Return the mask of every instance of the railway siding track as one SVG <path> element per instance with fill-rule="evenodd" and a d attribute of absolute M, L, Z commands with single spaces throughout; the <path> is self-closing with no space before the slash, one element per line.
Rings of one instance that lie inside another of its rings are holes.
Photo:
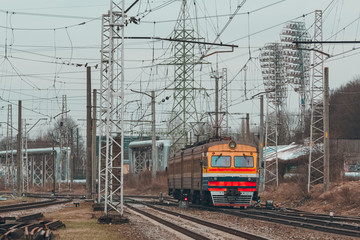
<path fill-rule="evenodd" d="M 63 204 L 68 203 L 72 201 L 71 199 L 61 200 L 52 199 L 50 200 L 42 201 L 38 202 L 26 203 L 19 204 L 5 205 L 0 207 L 0 212 L 9 212 L 22 210 L 26 210 L 31 209 L 44 207 L 54 205 Z"/>
<path fill-rule="evenodd" d="M 329 220 L 335 222 L 347 222 L 360 224 L 360 217 L 356 218 L 357 217 L 343 216 L 333 216 L 331 220 L 330 217 L 331 216 L 324 214 L 316 214 L 302 211 L 290 209 L 285 209 L 285 211 L 281 211 L 281 213 L 283 213 L 287 215 L 303 217 L 308 217 L 320 220 Z"/>
<path fill-rule="evenodd" d="M 295 226 L 303 228 L 306 228 L 314 230 L 343 235 L 355 237 L 360 237 L 360 230 L 359 226 L 337 223 L 329 221 L 323 221 L 315 219 L 308 217 L 299 217 L 289 216 L 281 214 L 277 214 L 266 212 L 261 212 L 253 211 L 249 212 L 241 211 L 233 211 L 221 209 L 220 211 L 227 214 L 240 217 L 245 217 L 254 219 L 259 220 L 274 222 L 287 225 Z"/>
<path fill-rule="evenodd" d="M 57 193 L 54 195 L 49 195 L 49 193 L 25 193 L 24 196 L 34 198 L 48 198 L 52 199 L 56 198 L 65 199 L 84 199 L 86 198 L 84 194 L 61 194 Z"/>
<path fill-rule="evenodd" d="M 332 227 L 337 228 L 344 228 L 350 230 L 360 231 L 360 226 L 353 225 L 341 223 L 339 223 L 332 221 L 328 218 L 324 220 L 320 220 L 315 216 L 310 215 L 304 216 L 294 216 L 285 214 L 277 213 L 266 212 L 265 215 L 271 217 L 281 217 L 285 218 L 289 220 L 300 221 L 313 224 L 316 225 L 323 225 Z M 255 211 L 251 211 L 252 214 L 257 214 L 257 212 Z"/>

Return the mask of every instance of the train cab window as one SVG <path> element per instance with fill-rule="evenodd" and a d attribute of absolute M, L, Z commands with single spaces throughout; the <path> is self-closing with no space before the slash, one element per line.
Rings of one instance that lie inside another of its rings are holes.
<path fill-rule="evenodd" d="M 254 160 L 252 156 L 235 156 L 234 159 L 234 163 L 235 167 L 251 168 L 254 167 Z"/>
<path fill-rule="evenodd" d="M 231 165 L 231 157 L 229 156 L 224 156 L 221 155 L 217 156 L 212 156 L 211 161 L 211 166 L 214 167 L 230 167 Z"/>

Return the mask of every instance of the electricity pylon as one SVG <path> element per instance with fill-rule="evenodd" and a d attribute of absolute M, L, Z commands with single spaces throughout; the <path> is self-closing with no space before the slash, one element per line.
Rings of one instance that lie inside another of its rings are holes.
<path fill-rule="evenodd" d="M 308 173 L 308 192 L 313 185 L 323 182 L 325 183 L 324 174 L 325 155 L 324 146 L 324 142 L 328 134 L 324 129 L 324 94 L 323 63 L 323 48 L 322 43 L 314 43 L 313 50 L 313 78 L 312 87 L 311 110 L 310 146 Z M 322 41 L 322 11 L 318 9 L 315 13 L 314 36 L 313 41 L 316 42 Z M 325 191 L 329 187 L 325 185 Z"/>
<path fill-rule="evenodd" d="M 194 43 L 183 41 L 175 41 L 173 45 L 174 57 L 173 65 L 175 66 L 175 73 L 173 93 L 174 101 L 171 115 L 169 123 L 169 132 L 172 142 L 172 152 L 189 144 L 189 135 L 193 129 L 191 129 L 195 126 L 190 123 L 198 123 L 199 121 L 195 103 L 194 74 L 195 59 L 194 48 Z M 174 30 L 173 39 L 193 41 L 195 40 L 194 31 L 190 18 L 189 9 L 187 2 L 187 0 L 183 0 L 181 10 Z"/>

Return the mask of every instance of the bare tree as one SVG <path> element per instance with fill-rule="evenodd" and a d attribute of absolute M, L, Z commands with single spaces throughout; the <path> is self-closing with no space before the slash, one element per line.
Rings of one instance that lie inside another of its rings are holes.
<path fill-rule="evenodd" d="M 339 88 L 334 91 L 330 96 L 330 134 L 331 138 L 345 138 L 356 139 L 360 138 L 360 79 L 360 75 L 354 79 L 354 80 Z"/>

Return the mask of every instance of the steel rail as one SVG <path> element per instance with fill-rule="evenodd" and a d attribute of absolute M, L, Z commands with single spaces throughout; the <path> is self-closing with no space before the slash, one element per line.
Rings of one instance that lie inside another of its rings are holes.
<path fill-rule="evenodd" d="M 174 212 L 157 207 L 147 204 L 143 204 L 145 205 L 159 211 L 175 216 L 194 222 L 223 232 L 243 238 L 251 240 L 264 240 L 268 239 L 260 236 L 259 236 L 246 232 L 241 231 L 231 228 L 227 227 L 217 224 L 206 221 L 193 217 L 188 216 L 177 212 Z"/>
<path fill-rule="evenodd" d="M 46 203 L 53 202 L 56 200 L 54 199 L 50 199 L 52 200 L 48 200 L 39 202 L 33 202 L 23 203 L 17 204 L 1 205 L 0 208 L 0 212 L 5 209 L 5 210 L 11 208 L 15 208 L 21 206 L 29 206 L 36 205 L 40 203 Z"/>
<path fill-rule="evenodd" d="M 61 204 L 68 203 L 72 201 L 73 200 L 69 199 L 58 201 L 54 199 L 55 200 L 50 200 L 39 202 L 29 203 L 17 204 L 7 205 L 1 206 L 0 211 L 1 212 L 11 212 L 15 211 L 32 209 L 44 207 L 48 206 Z"/>
<path fill-rule="evenodd" d="M 259 214 L 259 212 L 250 210 L 251 211 L 247 211 L 248 213 L 256 215 L 263 215 L 270 217 L 275 217 L 284 218 L 289 220 L 300 221 L 313 224 L 315 225 L 319 225 L 333 227 L 342 228 L 351 230 L 358 231 L 360 232 L 360 226 L 351 225 L 342 223 L 338 223 L 333 219 L 332 221 L 329 216 L 324 220 L 322 219 L 320 220 L 316 217 L 310 215 L 304 216 L 296 216 L 285 214 L 278 212 L 262 212 Z"/>
<path fill-rule="evenodd" d="M 245 214 L 245 211 L 232 211 L 223 209 L 219 210 L 220 212 L 235 216 L 241 217 L 245 217 L 254 219 L 259 220 L 274 222 L 286 225 L 296 226 L 298 227 L 321 231 L 343 235 L 356 237 L 360 237 L 360 226 L 342 224 L 329 221 L 322 221 L 306 217 L 300 218 L 302 217 L 285 216 L 287 215 L 264 213 L 265 212 L 247 211 Z"/>
<path fill-rule="evenodd" d="M 288 212 L 281 210 L 280 210 L 279 214 L 289 215 L 292 216 L 305 217 L 310 218 L 327 221 L 338 222 L 347 222 L 356 223 L 360 224 L 360 220 L 359 216 L 357 219 L 356 217 L 337 215 L 339 216 L 334 215 L 332 218 L 330 215 L 324 214 L 318 214 L 306 212 Z"/>
<path fill-rule="evenodd" d="M 128 208 L 145 216 L 151 218 L 151 219 L 156 221 L 181 233 L 196 240 L 210 240 L 210 239 L 206 237 L 191 231 L 185 228 L 179 226 L 149 213 L 141 210 L 135 207 L 128 205 L 130 204 L 125 204 Z"/>
<path fill-rule="evenodd" d="M 48 198 L 52 199 L 57 198 L 67 199 L 67 198 L 71 199 L 78 198 L 85 198 L 85 195 L 83 194 L 61 194 L 49 195 L 49 193 L 25 193 L 24 195 L 25 197 L 40 198 Z"/>

